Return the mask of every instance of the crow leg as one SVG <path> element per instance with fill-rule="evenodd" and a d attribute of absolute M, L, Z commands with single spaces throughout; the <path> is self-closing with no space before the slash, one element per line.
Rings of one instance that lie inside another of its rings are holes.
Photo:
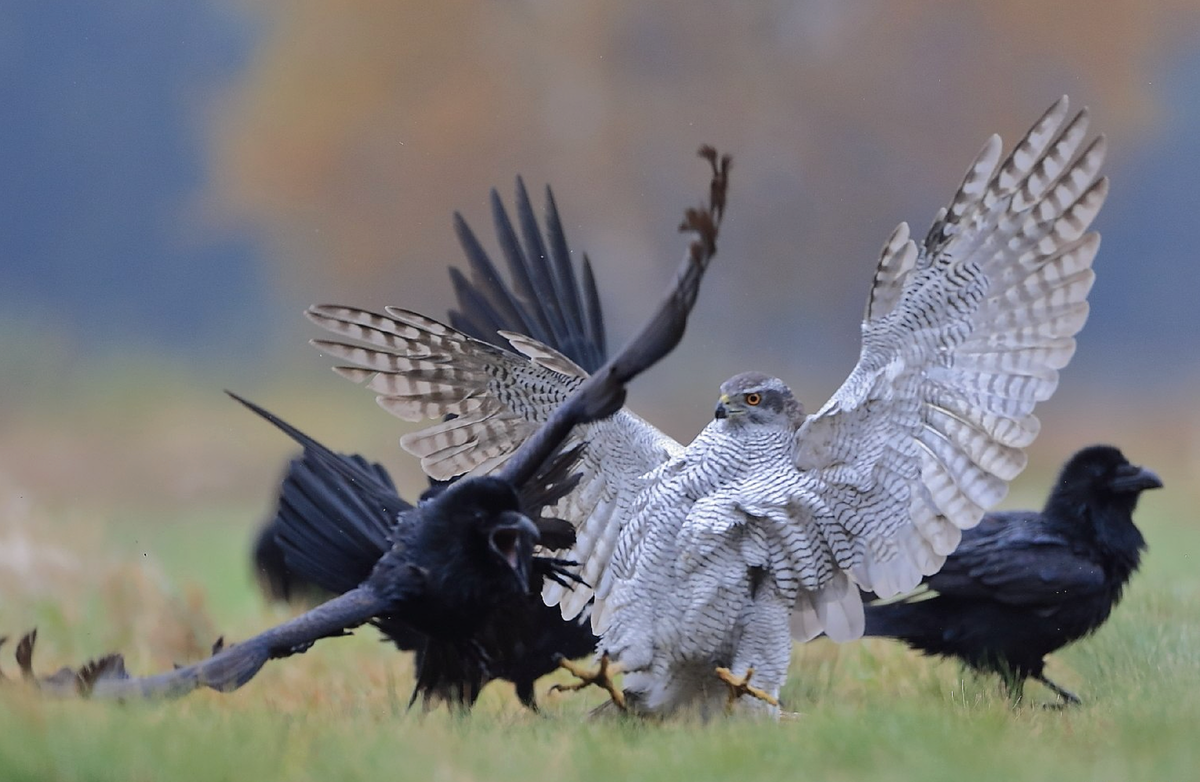
<path fill-rule="evenodd" d="M 1060 706 L 1063 707 L 1082 704 L 1081 699 L 1075 694 L 1050 680 L 1043 675 L 1037 673 L 1034 678 L 1056 694 L 1061 698 Z"/>
<path fill-rule="evenodd" d="M 589 671 L 564 658 L 559 659 L 559 667 L 564 668 L 580 680 L 576 683 L 570 684 L 557 684 L 551 687 L 551 692 L 560 691 L 577 691 L 592 685 L 598 686 L 607 691 L 614 704 L 623 711 L 627 709 L 623 692 L 617 688 L 612 678 L 614 674 L 618 672 L 618 667 L 610 662 L 609 654 L 603 653 L 600 658 L 596 671 Z"/>
<path fill-rule="evenodd" d="M 1016 708 L 1022 703 L 1024 696 L 1025 677 L 1010 669 L 1001 669 L 1000 674 L 1005 691 L 1009 698 L 1011 707 Z"/>

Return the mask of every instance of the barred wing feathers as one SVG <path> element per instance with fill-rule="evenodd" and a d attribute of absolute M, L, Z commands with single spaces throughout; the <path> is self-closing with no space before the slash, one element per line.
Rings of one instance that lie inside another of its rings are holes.
<path fill-rule="evenodd" d="M 1024 449 L 1039 432 L 1033 407 L 1055 391 L 1060 370 L 1074 353 L 1074 336 L 1086 321 L 1098 234 L 1085 232 L 1107 195 L 1107 179 L 1097 177 L 1105 153 L 1103 136 L 1083 147 L 1089 119 L 1085 109 L 1066 122 L 1066 98 L 1053 105 L 1002 163 L 1000 138 L 993 136 L 975 161 L 950 205 L 940 212 L 922 245 L 915 244 L 902 224 L 884 246 L 862 326 L 862 348 L 858 365 L 828 403 L 800 427 L 794 439 L 793 462 L 800 472 L 796 498 L 805 522 L 818 528 L 832 562 L 864 588 L 885 597 L 914 588 L 923 576 L 936 572 L 960 540 L 961 530 L 977 525 L 985 510 L 1004 497 L 1008 484 L 1026 465 Z M 795 626 L 820 624 L 798 604 Z"/>
<path fill-rule="evenodd" d="M 559 352 L 529 337 L 504 333 L 521 355 L 475 340 L 441 323 L 410 311 L 389 307 L 384 315 L 347 307 L 321 305 L 310 308 L 307 316 L 320 326 L 352 342 L 317 340 L 315 346 L 349 365 L 335 368 L 338 373 L 375 391 L 381 407 L 406 420 L 438 419 L 451 413 L 457 417 L 402 437 L 401 447 L 420 458 L 423 470 L 433 478 L 446 479 L 465 473 L 486 474 L 502 464 L 588 375 Z M 610 418 L 578 427 L 571 440 L 588 442 L 577 469 L 582 473 L 579 487 L 552 512 L 577 528 L 577 541 L 570 555 L 582 565 L 579 574 L 588 585 L 597 586 L 615 544 L 625 505 L 631 502 L 642 476 L 682 450 L 679 444 L 625 408 Z M 548 604 L 560 603 L 566 619 L 578 615 L 591 597 L 592 589 L 547 584 L 544 596 Z"/>

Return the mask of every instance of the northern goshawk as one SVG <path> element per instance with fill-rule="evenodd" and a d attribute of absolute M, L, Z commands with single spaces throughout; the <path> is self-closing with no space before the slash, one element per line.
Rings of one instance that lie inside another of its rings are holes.
<path fill-rule="evenodd" d="M 743 686 L 751 670 L 765 697 L 774 701 L 785 679 L 792 639 L 808 640 L 822 631 L 837 641 L 858 638 L 864 630 L 859 586 L 885 597 L 910 589 L 939 568 L 961 538 L 1001 498 L 1027 461 L 1023 450 L 1039 433 L 1033 407 L 1050 396 L 1075 349 L 1074 336 L 1086 321 L 1098 235 L 1086 232 L 1109 190 L 1099 171 L 1106 151 L 1103 136 L 1087 142 L 1087 110 L 1070 117 L 1066 97 L 1052 106 L 1006 158 L 997 135 L 989 140 L 924 238 L 914 239 L 903 222 L 885 242 L 866 306 L 859 362 L 832 399 L 808 416 L 782 380 L 752 371 L 723 383 L 715 418 L 688 447 L 678 443 L 626 409 L 575 432 L 586 443 L 581 484 L 555 511 L 578 527 L 576 546 L 562 556 L 577 560 L 590 590 L 547 585 L 543 598 L 571 618 L 594 596 L 593 622 L 602 649 L 621 665 L 629 704 L 642 712 L 661 713 L 692 705 L 705 712 L 724 704 L 725 689 L 713 668 L 729 668 L 726 678 Z M 390 309 L 364 329 L 359 313 L 316 309 L 309 316 L 325 328 L 362 344 L 316 340 L 319 349 L 355 366 L 338 370 L 375 391 L 383 408 L 407 420 L 457 416 L 402 438 L 401 442 L 435 478 L 492 471 L 588 376 L 572 362 L 529 336 L 504 334 L 519 355 L 489 346 L 407 310 Z M 743 699 L 744 708 L 777 712 L 777 707 Z"/>

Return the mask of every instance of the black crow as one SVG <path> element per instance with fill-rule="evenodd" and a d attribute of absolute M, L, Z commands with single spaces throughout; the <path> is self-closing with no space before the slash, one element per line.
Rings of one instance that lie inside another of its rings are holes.
<path fill-rule="evenodd" d="M 924 588 L 899 601 L 870 604 L 866 607 L 866 635 L 894 637 L 926 653 L 958 658 L 975 669 L 1001 673 L 1014 700 L 1022 696 L 1025 679 L 1032 677 L 1054 691 L 1065 705 L 1080 702 L 1074 694 L 1044 677 L 1044 656 L 1094 631 L 1106 621 L 1139 563 L 1146 543 L 1131 517 L 1142 491 L 1163 486 L 1159 478 L 1150 470 L 1131 464 L 1116 447 L 1100 445 L 1081 449 L 1065 464 L 1042 511 L 1008 511 L 988 513 L 977 527 L 965 531 L 960 544 L 938 573 L 925 579 Z"/>
<path fill-rule="evenodd" d="M 465 648 L 477 646 L 476 635 L 494 610 L 508 599 L 526 597 L 536 562 L 532 549 L 539 541 L 538 527 L 521 510 L 520 492 L 530 486 L 554 495 L 549 476 L 563 475 L 562 460 L 572 458 L 572 451 L 555 456 L 574 426 L 608 417 L 624 405 L 627 382 L 666 355 L 680 341 L 703 274 L 716 251 L 717 230 L 723 211 L 728 160 L 706 147 L 701 153 L 714 168 L 709 203 L 701 209 L 688 209 L 681 229 L 696 234 L 667 294 L 652 318 L 624 350 L 583 381 L 492 475 L 465 477 L 411 508 L 382 483 L 376 482 L 352 460 L 339 458 L 260 408 L 246 404 L 305 445 L 306 456 L 324 460 L 324 467 L 359 483 L 364 491 L 356 498 L 380 506 L 397 521 L 385 531 L 387 547 L 362 582 L 300 616 L 238 644 L 217 649 L 209 659 L 152 677 L 130 678 L 117 674 L 101 676 L 93 683 L 91 695 L 113 698 L 179 696 L 203 686 L 226 692 L 247 683 L 267 661 L 303 652 L 323 638 L 345 635 L 349 630 L 371 621 L 382 626 L 395 621 L 430 638 Z M 542 560 L 547 578 L 564 578 L 560 562 Z"/>
<path fill-rule="evenodd" d="M 366 579 L 389 547 L 394 528 L 404 523 L 412 506 L 397 496 L 387 470 L 356 455 L 336 454 L 290 428 L 284 430 L 305 447 L 303 454 L 292 462 L 282 487 L 273 529 L 281 555 L 286 555 L 294 583 L 318 585 L 332 595 L 348 591 Z M 400 649 L 417 651 L 415 696 L 469 707 L 490 678 L 513 680 L 523 702 L 534 708 L 533 681 L 556 666 L 556 655 L 582 656 L 595 647 L 589 625 L 563 621 L 559 612 L 542 604 L 540 590 L 544 578 L 569 581 L 572 577 L 557 559 L 534 556 L 525 591 L 519 595 L 506 595 L 472 633 L 471 643 L 429 635 L 395 617 L 371 621 Z M 541 511 L 572 490 L 578 479 L 569 472 L 582 446 L 576 446 L 521 489 L 521 506 L 537 528 L 540 545 L 554 549 L 568 548 L 574 542 L 574 530 L 568 522 L 541 516 Z M 420 502 L 432 502 L 453 484 L 444 484 L 426 491 Z"/>
<path fill-rule="evenodd" d="M 503 333 L 514 332 L 531 336 L 561 352 L 587 372 L 595 372 L 607 358 L 606 332 L 590 260 L 584 255 L 577 274 L 551 189 L 546 188 L 545 231 L 539 225 L 522 179 L 516 182 L 516 212 L 521 238 L 495 190 L 491 195 L 494 229 L 513 284 L 508 284 L 461 215 L 455 215 L 455 228 L 468 263 L 467 272 L 449 268 L 458 307 L 450 312 L 450 325 L 473 338 L 498 346 L 508 344 Z M 346 477 L 354 471 L 332 471 L 303 455 L 292 461 L 282 483 L 278 508 L 257 536 L 252 559 L 264 592 L 273 599 L 312 604 L 359 584 L 381 552 L 382 539 L 349 541 L 344 530 L 391 524 L 395 517 L 379 519 L 379 508 L 357 500 L 358 482 Z M 587 612 L 568 621 L 532 593 L 523 601 L 508 601 L 478 634 L 479 653 L 463 654 L 462 648 L 438 643 L 394 622 L 386 634 L 401 650 L 416 651 L 417 690 L 427 701 L 442 700 L 469 707 L 489 679 L 511 680 L 522 703 L 536 710 L 534 681 L 557 668 L 559 658 L 573 659 L 593 652 L 597 641 Z M 392 488 L 386 469 L 357 455 L 339 456 Z M 574 541 L 551 545 L 542 529 L 543 546 L 566 549 Z M 425 495 L 438 491 L 445 483 L 435 481 Z"/>
<path fill-rule="evenodd" d="M 449 270 L 458 307 L 449 311 L 450 326 L 476 339 L 498 346 L 507 345 L 502 332 L 514 332 L 530 336 L 561 352 L 590 374 L 607 360 L 606 332 L 590 260 L 584 255 L 577 275 L 552 191 L 546 187 L 545 232 L 540 229 L 522 179 L 516 179 L 516 207 L 522 242 L 496 190 L 491 193 L 494 228 L 513 283 L 508 285 L 460 213 L 454 217 L 455 230 L 469 265 L 466 273 L 451 265 Z M 252 550 L 254 570 L 263 593 L 271 599 L 311 605 L 328 598 L 332 593 L 289 569 L 278 536 L 281 525 L 276 512 L 261 526 Z M 362 463 L 390 483 L 381 466 Z M 433 482 L 434 490 L 442 482 Z"/>

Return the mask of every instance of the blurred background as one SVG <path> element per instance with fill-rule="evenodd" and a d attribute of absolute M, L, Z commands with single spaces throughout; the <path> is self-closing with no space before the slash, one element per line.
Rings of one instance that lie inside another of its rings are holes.
<path fill-rule="evenodd" d="M 1062 459 L 1081 445 L 1108 440 L 1161 473 L 1180 510 L 1171 523 L 1191 525 L 1189 485 L 1200 475 L 1200 363 L 1194 302 L 1200 279 L 1195 233 L 1200 198 L 1200 1 L 937 2 L 797 0 L 739 4 L 677 0 L 568 4 L 538 0 L 154 0 L 8 0 L 0 6 L 0 413 L 0 598 L 0 624 L 41 584 L 95 561 L 145 561 L 149 570 L 116 588 L 112 611 L 145 592 L 136 578 L 157 579 L 195 603 L 245 588 L 244 544 L 269 502 L 288 442 L 225 398 L 222 388 L 238 389 L 337 448 L 362 451 L 391 465 L 408 492 L 423 484 L 415 465 L 395 444 L 405 425 L 375 408 L 369 394 L 338 379 L 306 341 L 318 334 L 300 314 L 308 303 L 397 304 L 441 316 L 452 300 L 445 266 L 461 259 L 450 225 L 457 208 L 490 244 L 489 188 L 509 199 L 518 173 L 536 194 L 552 183 L 573 247 L 593 258 L 614 345 L 620 345 L 653 304 L 682 252 L 678 215 L 704 192 L 707 173 L 694 150 L 709 142 L 735 156 L 727 228 L 684 345 L 666 363 L 635 384 L 630 403 L 679 439 L 689 439 L 708 421 L 719 382 L 752 367 L 781 375 L 813 410 L 835 389 L 857 358 L 859 319 L 879 246 L 900 220 L 921 234 L 991 132 L 1013 142 L 1061 93 L 1092 109 L 1094 128 L 1109 135 L 1112 194 L 1094 226 L 1103 233 L 1090 319 L 1055 398 L 1039 410 L 1044 429 L 1010 504 L 1038 504 Z M 78 580 L 81 597 L 95 585 L 94 573 Z"/>

